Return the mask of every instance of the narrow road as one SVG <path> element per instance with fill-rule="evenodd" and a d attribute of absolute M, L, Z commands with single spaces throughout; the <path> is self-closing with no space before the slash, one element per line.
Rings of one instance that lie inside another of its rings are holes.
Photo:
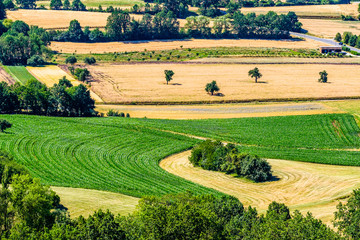
<path fill-rule="evenodd" d="M 339 43 L 331 39 L 326 39 L 317 37 L 304 34 L 292 32 L 290 32 L 290 34 L 298 37 L 305 38 L 321 42 L 335 46 L 341 46 Z M 360 49 L 359 49 L 346 45 L 350 50 L 355 51 L 359 53 L 360 53 Z"/>

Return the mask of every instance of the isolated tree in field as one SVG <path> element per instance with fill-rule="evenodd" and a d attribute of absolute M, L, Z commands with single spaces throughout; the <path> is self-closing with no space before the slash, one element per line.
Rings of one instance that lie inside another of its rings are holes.
<path fill-rule="evenodd" d="M 70 63 L 71 64 L 75 64 L 77 62 L 77 58 L 74 56 L 70 56 L 66 58 L 65 62 L 66 64 Z"/>
<path fill-rule="evenodd" d="M 6 120 L 0 120 L 0 131 L 3 132 L 7 129 L 12 127 L 12 124 Z"/>
<path fill-rule="evenodd" d="M 205 88 L 206 92 L 211 93 L 211 95 L 215 94 L 213 93 L 219 91 L 220 89 L 217 84 L 216 81 L 212 81 L 211 83 L 206 84 L 206 87 Z"/>
<path fill-rule="evenodd" d="M 319 72 L 320 78 L 317 80 L 322 83 L 326 83 L 328 79 L 328 74 L 325 70 L 321 72 Z"/>
<path fill-rule="evenodd" d="M 342 38 L 340 33 L 337 33 L 334 39 L 336 40 L 334 41 L 341 42 Z"/>
<path fill-rule="evenodd" d="M 168 85 L 168 81 L 169 83 L 171 81 L 174 74 L 175 73 L 171 70 L 164 70 L 166 82 Z"/>
<path fill-rule="evenodd" d="M 52 9 L 59 10 L 63 5 L 61 0 L 51 0 L 50 4 L 50 8 Z"/>
<path fill-rule="evenodd" d="M 248 74 L 251 78 L 255 78 L 255 83 L 257 83 L 257 80 L 262 77 L 262 74 L 260 73 L 258 68 L 256 66 L 255 68 L 249 71 Z"/>

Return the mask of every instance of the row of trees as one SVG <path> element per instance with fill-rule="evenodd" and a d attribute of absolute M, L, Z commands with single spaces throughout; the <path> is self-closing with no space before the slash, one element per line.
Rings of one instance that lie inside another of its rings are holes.
<path fill-rule="evenodd" d="M 223 143 L 216 141 L 216 142 L 208 140 L 199 144 L 193 148 L 190 155 L 189 160 L 194 166 L 199 166 L 207 170 L 220 171 L 224 172 L 228 174 L 236 174 L 250 179 L 256 182 L 263 182 L 271 179 L 272 177 L 271 167 L 267 161 L 256 156 L 252 156 L 248 154 L 244 154 L 240 153 L 238 149 L 232 144 L 223 145 Z"/>
<path fill-rule="evenodd" d="M 221 17 L 214 20 L 212 28 L 210 25 L 210 19 L 204 16 L 192 17 L 187 18 L 187 22 L 184 29 L 180 29 L 178 20 L 173 12 L 169 11 L 162 11 L 153 17 L 146 13 L 141 20 L 137 21 L 131 18 L 129 14 L 125 12 L 114 12 L 108 17 L 105 33 L 97 29 L 90 31 L 88 27 L 85 27 L 84 31 L 77 20 L 71 21 L 68 31 L 62 32 L 52 32 L 55 41 L 88 42 L 135 40 L 164 39 L 193 37 L 200 38 L 282 38 L 289 38 L 289 31 L 301 31 L 301 25 L 295 13 L 290 12 L 286 15 L 279 15 L 274 12 L 270 12 L 265 15 L 256 15 L 252 13 L 245 15 L 239 12 L 235 12 L 232 18 L 226 17 Z"/>
<path fill-rule="evenodd" d="M 59 81 L 60 82 L 52 87 L 48 88 L 43 84 L 36 80 L 30 80 L 24 85 L 17 84 L 10 86 L 4 82 L 0 82 L 0 113 L 15 113 L 25 111 L 30 113 L 42 115 L 65 116 L 92 116 L 96 115 L 94 101 L 90 96 L 90 91 L 83 85 L 73 86 L 70 81 L 64 78 Z"/>
<path fill-rule="evenodd" d="M 342 42 L 349 45 L 353 47 L 360 48 L 360 35 L 358 36 L 350 32 L 344 32 L 342 36 L 340 33 L 337 33 L 334 39 L 336 40 L 334 41 Z"/>
<path fill-rule="evenodd" d="M 51 36 L 48 32 L 41 28 L 34 26 L 29 27 L 25 22 L 18 20 L 14 22 L 6 20 L 2 20 L 4 21 L 0 21 L 0 61 L 5 65 L 21 64 L 25 65 L 29 59 L 35 55 L 49 54 L 52 52 L 46 47 L 50 44 Z"/>

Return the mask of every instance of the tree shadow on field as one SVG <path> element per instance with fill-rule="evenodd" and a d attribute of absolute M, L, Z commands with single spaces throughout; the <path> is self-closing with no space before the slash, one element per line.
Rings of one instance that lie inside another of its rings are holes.
<path fill-rule="evenodd" d="M 183 85 L 179 83 L 171 83 L 173 84 L 169 84 L 172 85 Z"/>
<path fill-rule="evenodd" d="M 218 93 L 214 94 L 214 96 L 222 97 L 226 96 L 222 93 Z"/>
<path fill-rule="evenodd" d="M 264 81 L 259 81 L 256 83 L 261 84 L 268 84 L 268 82 Z"/>
<path fill-rule="evenodd" d="M 68 211 L 68 208 L 61 204 L 60 203 L 57 207 L 58 209 Z"/>
<path fill-rule="evenodd" d="M 272 176 L 270 180 L 266 181 L 267 182 L 275 182 L 280 180 L 280 178 L 276 176 Z"/>

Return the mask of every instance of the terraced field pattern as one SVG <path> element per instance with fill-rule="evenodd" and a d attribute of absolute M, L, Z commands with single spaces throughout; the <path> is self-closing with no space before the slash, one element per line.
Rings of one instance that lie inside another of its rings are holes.
<path fill-rule="evenodd" d="M 1 118 L 9 120 L 14 126 L 5 133 L 0 133 L 0 148 L 9 151 L 15 158 L 19 162 L 26 166 L 33 176 L 40 178 L 46 185 L 85 188 L 117 192 L 138 197 L 145 195 L 158 195 L 181 192 L 187 190 L 202 194 L 212 193 L 219 196 L 223 193 L 199 185 L 169 173 L 159 167 L 160 160 L 170 155 L 188 149 L 201 140 L 185 135 L 193 135 L 239 143 L 244 150 L 266 157 L 343 165 L 360 166 L 360 154 L 357 150 L 360 146 L 359 134 L 360 130 L 352 116 L 347 114 L 329 114 L 325 115 L 295 116 L 233 119 L 185 120 L 164 120 L 125 118 L 67 118 L 20 115 L 2 115 Z"/>

